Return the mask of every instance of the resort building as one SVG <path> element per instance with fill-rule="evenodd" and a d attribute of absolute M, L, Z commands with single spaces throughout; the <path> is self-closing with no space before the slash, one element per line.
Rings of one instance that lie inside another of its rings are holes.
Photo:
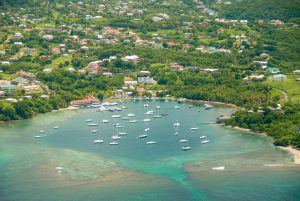
<path fill-rule="evenodd" d="M 85 98 L 80 100 L 74 100 L 70 102 L 71 105 L 76 106 L 86 106 L 88 105 L 100 103 L 99 99 L 92 96 L 89 96 Z"/>

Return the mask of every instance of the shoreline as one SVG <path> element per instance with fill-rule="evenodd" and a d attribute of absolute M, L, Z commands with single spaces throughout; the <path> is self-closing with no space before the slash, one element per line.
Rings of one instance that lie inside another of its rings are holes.
<path fill-rule="evenodd" d="M 285 147 L 281 146 L 277 146 L 273 145 L 274 147 L 278 147 L 280 149 L 288 152 L 293 155 L 293 161 L 294 159 L 293 163 L 297 165 L 300 165 L 300 150 L 297 149 L 292 147 L 292 146 Z M 243 128 L 236 126 L 234 127 L 222 125 L 225 127 L 237 130 L 251 133 L 256 135 L 266 137 L 270 137 L 265 133 L 260 133 L 252 131 L 249 129 Z"/>
<path fill-rule="evenodd" d="M 195 104 L 209 104 L 216 105 L 225 106 L 241 110 L 245 110 L 245 108 L 240 107 L 236 105 L 229 103 L 222 102 L 212 101 L 196 100 L 188 99 L 186 99 L 180 102 Z"/>
<path fill-rule="evenodd" d="M 279 146 L 279 148 L 292 154 L 294 158 L 294 163 L 298 165 L 300 165 L 300 150 L 297 149 L 292 147 L 292 146 L 285 147 Z"/>

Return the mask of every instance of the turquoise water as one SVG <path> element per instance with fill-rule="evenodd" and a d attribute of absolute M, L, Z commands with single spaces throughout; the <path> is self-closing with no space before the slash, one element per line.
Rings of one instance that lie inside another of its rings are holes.
<path fill-rule="evenodd" d="M 179 104 L 173 101 L 150 101 L 150 106 L 145 109 L 143 101 L 121 103 L 129 108 L 119 112 L 97 112 L 93 109 L 83 109 L 76 111 L 64 111 L 40 115 L 34 119 L 7 124 L 0 127 L 0 200 L 20 200 L 24 201 L 47 200 L 110 200 L 114 201 L 137 200 L 188 200 L 218 201 L 243 200 L 279 200 L 300 200 L 300 167 L 292 164 L 292 155 L 273 146 L 271 139 L 206 123 L 215 121 L 218 116 L 230 114 L 233 110 L 229 108 L 217 107 L 211 110 L 205 110 L 200 106 L 189 107 L 185 104 Z M 138 119 L 139 123 L 131 123 L 127 120 L 111 118 L 114 114 L 126 115 L 133 112 L 136 116 L 129 119 Z M 117 146 L 110 146 L 111 136 L 119 132 L 127 132 L 127 136 L 122 137 Z M 187 138 L 192 149 L 188 151 L 181 151 L 182 144 L 177 141 L 183 138 Z M 168 113 L 168 115 L 157 119 L 150 115 L 143 115 L 147 110 L 155 110 L 155 114 Z M 138 135 L 144 134 L 144 128 L 150 128 L 147 139 L 139 139 Z M 205 135 L 210 139 L 210 144 L 201 144 L 200 136 Z M 89 127 L 85 119 L 93 119 L 99 126 Z M 104 140 L 104 144 L 94 144 L 93 140 L 100 138 Z M 181 123 L 180 127 L 176 130 L 173 125 L 177 120 Z M 154 140 L 158 143 L 152 145 L 146 145 L 147 140 Z M 118 123 L 124 127 L 117 130 L 112 123 Z M 151 118 L 151 122 L 145 123 L 140 121 L 145 118 Z M 211 168 L 225 166 L 222 172 Z M 46 135 L 42 138 L 36 140 L 33 135 Z M 62 173 L 57 172 L 56 167 L 63 167 Z M 191 131 L 190 127 L 198 127 L 199 130 Z M 100 123 L 104 119 L 108 119 L 109 123 Z M 96 133 L 90 133 L 94 129 L 100 130 Z M 176 105 L 180 105 L 181 109 L 174 109 Z M 57 129 L 52 128 L 57 125 L 61 126 Z M 38 132 L 45 129 L 43 134 Z M 162 109 L 157 109 L 158 104 Z M 177 131 L 178 135 L 173 135 Z"/>

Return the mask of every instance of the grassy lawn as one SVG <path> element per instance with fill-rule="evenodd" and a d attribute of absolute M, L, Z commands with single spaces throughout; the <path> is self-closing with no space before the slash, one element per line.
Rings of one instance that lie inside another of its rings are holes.
<path fill-rule="evenodd" d="M 300 102 L 300 82 L 296 82 L 295 79 L 299 77 L 300 77 L 300 75 L 288 75 L 287 78 L 287 80 L 279 82 L 274 82 L 270 80 L 268 80 L 264 82 L 265 84 L 274 88 L 276 88 L 286 92 L 288 94 L 289 98 L 290 101 L 294 103 Z"/>
<path fill-rule="evenodd" d="M 271 94 L 271 98 L 278 96 L 280 97 L 280 101 L 279 99 L 280 104 L 284 104 L 286 102 L 284 97 L 283 92 L 282 94 L 279 90 L 273 89 L 272 88 Z"/>
<path fill-rule="evenodd" d="M 0 81 L 1 79 L 6 80 L 10 80 L 16 77 L 16 76 L 12 74 L 0 73 Z"/>
<path fill-rule="evenodd" d="M 68 56 L 63 56 L 53 59 L 51 64 L 46 65 L 45 68 L 57 68 L 59 64 L 64 64 L 65 61 L 69 61 L 70 62 L 69 66 L 65 66 L 67 67 L 71 67 L 71 64 L 70 66 L 72 57 L 71 55 Z"/>

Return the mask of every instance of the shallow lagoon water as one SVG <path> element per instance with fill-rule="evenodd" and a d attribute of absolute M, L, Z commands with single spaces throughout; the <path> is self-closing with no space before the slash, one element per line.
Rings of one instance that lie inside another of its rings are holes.
<path fill-rule="evenodd" d="M 185 104 L 179 104 L 173 101 L 151 101 L 148 108 L 143 107 L 144 101 L 131 101 L 121 104 L 129 108 L 119 112 L 95 112 L 95 109 L 83 109 L 76 111 L 63 111 L 41 115 L 30 120 L 14 122 L 0 127 L 0 200 L 97 200 L 188 200 L 220 201 L 239 200 L 300 200 L 300 167 L 293 164 L 291 155 L 273 146 L 270 138 L 263 137 L 206 123 L 214 122 L 218 116 L 231 113 L 233 109 L 218 107 L 211 110 L 205 110 L 200 106 L 189 107 Z M 127 136 L 122 137 L 117 146 L 110 146 L 111 136 L 119 132 L 127 132 Z M 131 123 L 127 120 L 112 118 L 115 113 L 125 117 L 129 112 L 137 115 L 129 119 L 139 119 L 139 123 Z M 192 149 L 188 151 L 181 151 L 182 144 L 177 141 L 183 138 L 189 139 L 189 145 Z M 155 114 L 168 113 L 168 115 L 157 119 L 150 115 L 143 115 L 147 110 L 155 110 Z M 145 128 L 151 128 L 146 139 L 138 139 L 138 135 L 143 134 Z M 211 142 L 207 144 L 201 144 L 200 136 L 206 135 Z M 34 139 L 33 135 L 40 135 L 39 130 L 45 130 L 44 137 L 40 139 Z M 93 119 L 92 123 L 99 123 L 94 127 L 88 126 L 86 119 Z M 94 144 L 93 141 L 99 137 L 104 140 L 104 144 Z M 225 166 L 225 171 L 211 170 L 214 167 Z M 155 140 L 158 144 L 146 145 L 146 140 Z M 181 123 L 180 127 L 176 130 L 173 125 L 177 120 Z M 124 127 L 117 130 L 112 123 L 118 123 Z M 55 168 L 59 166 L 64 168 L 62 172 L 58 173 Z M 145 123 L 140 121 L 145 118 L 150 118 L 151 122 Z M 190 127 L 199 127 L 199 130 L 191 131 Z M 108 119 L 110 123 L 100 123 L 104 119 Z M 94 129 L 100 130 L 96 133 L 90 133 Z M 174 105 L 179 105 L 181 109 L 175 109 Z M 157 109 L 155 105 L 159 105 L 162 109 Z M 61 126 L 57 129 L 52 128 L 57 125 Z M 173 135 L 177 131 L 180 135 Z"/>

